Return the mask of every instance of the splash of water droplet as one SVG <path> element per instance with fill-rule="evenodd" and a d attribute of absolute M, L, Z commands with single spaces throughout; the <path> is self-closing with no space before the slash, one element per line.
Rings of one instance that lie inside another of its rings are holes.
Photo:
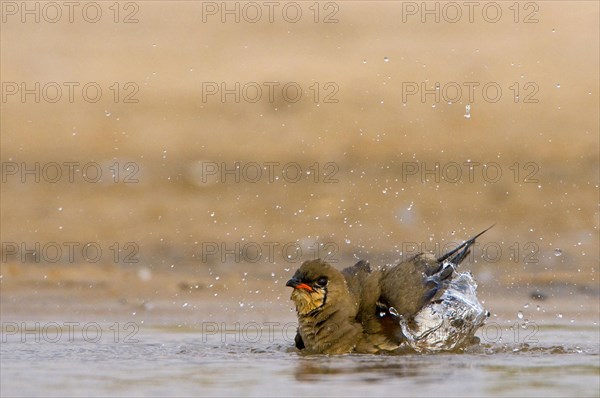
<path fill-rule="evenodd" d="M 471 117 L 471 113 L 470 115 L 471 106 L 470 105 L 466 105 L 465 108 L 465 113 L 464 117 L 468 119 L 472 118 Z"/>

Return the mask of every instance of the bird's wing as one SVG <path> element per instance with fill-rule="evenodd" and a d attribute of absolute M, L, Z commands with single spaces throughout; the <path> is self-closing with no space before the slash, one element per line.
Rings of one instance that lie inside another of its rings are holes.
<path fill-rule="evenodd" d="M 385 308 L 394 307 L 393 313 L 409 318 L 418 313 L 421 309 L 438 291 L 441 285 L 438 280 L 436 271 L 440 270 L 440 264 L 433 255 L 422 253 L 397 265 L 383 270 L 380 280 L 380 285 L 381 295 L 379 299 L 380 307 Z"/>
<path fill-rule="evenodd" d="M 441 295 L 446 281 L 450 280 L 455 269 L 470 252 L 470 248 L 478 237 L 491 228 L 490 227 L 438 258 L 431 254 L 421 253 L 395 266 L 383 270 L 380 281 L 381 295 L 379 302 L 385 307 L 392 308 L 399 315 L 410 318 L 415 315 L 427 304 Z"/>

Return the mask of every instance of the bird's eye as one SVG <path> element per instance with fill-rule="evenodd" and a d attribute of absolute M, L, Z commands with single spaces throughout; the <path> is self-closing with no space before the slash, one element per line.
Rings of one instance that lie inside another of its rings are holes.
<path fill-rule="evenodd" d="M 328 279 L 325 277 L 320 277 L 317 281 L 317 285 L 323 287 L 327 285 Z"/>

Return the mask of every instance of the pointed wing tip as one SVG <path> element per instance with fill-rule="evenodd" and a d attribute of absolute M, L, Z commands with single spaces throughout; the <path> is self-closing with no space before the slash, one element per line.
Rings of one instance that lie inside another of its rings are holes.
<path fill-rule="evenodd" d="M 466 250 L 474 243 L 476 239 L 482 235 L 496 225 L 495 223 L 490 226 L 482 231 L 471 238 L 467 240 L 454 249 L 441 256 L 437 260 L 438 262 L 442 262 L 453 255 L 461 250 L 461 249 Z M 460 260 L 464 259 L 464 256 L 459 256 Z"/>

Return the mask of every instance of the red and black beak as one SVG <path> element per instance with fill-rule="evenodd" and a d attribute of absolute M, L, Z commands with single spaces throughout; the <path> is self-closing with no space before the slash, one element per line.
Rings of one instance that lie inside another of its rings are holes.
<path fill-rule="evenodd" d="M 311 286 L 293 277 L 288 281 L 287 281 L 286 285 L 295 289 L 304 289 L 310 292 L 313 292 L 314 290 Z"/>

